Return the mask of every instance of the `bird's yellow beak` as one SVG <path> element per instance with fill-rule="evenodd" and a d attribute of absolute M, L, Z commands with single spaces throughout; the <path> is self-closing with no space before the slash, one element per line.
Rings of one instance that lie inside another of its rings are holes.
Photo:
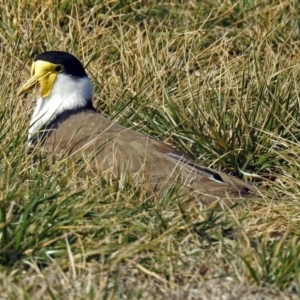
<path fill-rule="evenodd" d="M 63 70 L 63 66 L 44 61 L 39 60 L 34 62 L 33 62 L 31 70 L 31 77 L 21 88 L 18 93 L 18 97 L 19 96 L 32 89 L 39 85 L 40 88 L 40 94 L 42 98 L 46 97 L 50 94 L 56 79 L 58 73 L 61 73 Z"/>

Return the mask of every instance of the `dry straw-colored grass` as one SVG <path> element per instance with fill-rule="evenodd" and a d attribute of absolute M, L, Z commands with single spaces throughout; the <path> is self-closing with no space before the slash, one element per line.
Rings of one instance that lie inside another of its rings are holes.
<path fill-rule="evenodd" d="M 299 104 L 299 1 L 169 1 L 165 2 L 145 1 L 5 1 L 0 3 L 1 81 L 0 212 L 0 299 L 229 299 L 296 299 L 299 294 L 299 201 L 300 197 L 299 174 Z M 77 56 L 85 65 L 95 87 L 94 103 L 98 110 L 125 125 L 172 144 L 205 165 L 220 169 L 253 183 L 264 195 L 260 201 L 225 211 L 185 210 L 174 190 L 159 203 L 152 202 L 142 189 L 133 186 L 129 179 L 122 182 L 109 182 L 102 175 L 92 176 L 83 171 L 84 165 L 80 162 L 59 160 L 50 164 L 41 157 L 28 154 L 25 143 L 29 118 L 34 104 L 31 94 L 25 98 L 16 98 L 16 91 L 28 75 L 31 58 L 37 53 L 52 49 L 68 51 Z"/>

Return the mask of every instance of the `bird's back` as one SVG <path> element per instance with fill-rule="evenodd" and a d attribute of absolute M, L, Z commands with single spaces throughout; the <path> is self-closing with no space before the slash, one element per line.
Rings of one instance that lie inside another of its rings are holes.
<path fill-rule="evenodd" d="M 136 184 L 146 184 L 150 193 L 162 195 L 173 185 L 177 185 L 185 192 L 190 192 L 204 204 L 209 204 L 222 198 L 226 205 L 232 205 L 236 198 L 244 198 L 252 195 L 252 186 L 239 179 L 226 174 L 197 164 L 187 156 L 164 143 L 150 138 L 145 135 L 120 125 L 91 110 L 84 110 L 57 121 L 55 125 L 56 129 L 50 132 L 44 142 L 44 146 L 48 152 L 53 153 L 64 151 L 69 155 L 83 154 L 90 161 L 89 167 L 106 173 L 116 178 L 129 174 Z"/>

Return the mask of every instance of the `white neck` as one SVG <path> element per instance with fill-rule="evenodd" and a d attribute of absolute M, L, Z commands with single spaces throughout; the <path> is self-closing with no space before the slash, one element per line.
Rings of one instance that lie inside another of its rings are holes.
<path fill-rule="evenodd" d="M 37 104 L 32 116 L 30 123 L 30 127 L 28 133 L 28 141 L 29 145 L 33 134 L 39 131 L 43 126 L 51 121 L 58 115 L 63 112 L 67 110 L 76 109 L 81 107 L 85 107 L 92 98 L 92 94 L 93 90 L 92 84 L 88 77 L 74 78 L 70 76 L 63 74 L 59 74 L 57 77 L 51 92 L 49 96 L 43 98 L 39 95 L 37 99 Z"/>

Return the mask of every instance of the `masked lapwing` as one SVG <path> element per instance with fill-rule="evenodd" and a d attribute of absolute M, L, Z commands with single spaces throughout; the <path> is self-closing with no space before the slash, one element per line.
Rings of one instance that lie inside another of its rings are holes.
<path fill-rule="evenodd" d="M 33 62 L 31 70 L 31 78 L 23 85 L 18 94 L 20 95 L 35 88 L 37 97 L 36 104 L 30 123 L 28 134 L 28 143 L 31 148 L 38 143 L 48 153 L 55 157 L 62 152 L 71 157 L 83 155 L 90 157 L 88 167 L 96 172 L 109 173 L 116 178 L 126 175 L 130 177 L 136 185 L 146 184 L 148 193 L 159 198 L 163 197 L 170 188 L 177 187 L 183 194 L 187 194 L 202 204 L 222 203 L 226 206 L 234 204 L 239 199 L 251 197 L 253 193 L 253 186 L 237 178 L 198 164 L 185 154 L 162 142 L 151 138 L 146 135 L 120 125 L 97 112 L 92 103 L 93 86 L 81 62 L 71 54 L 59 51 L 47 51 L 36 56 Z"/>

